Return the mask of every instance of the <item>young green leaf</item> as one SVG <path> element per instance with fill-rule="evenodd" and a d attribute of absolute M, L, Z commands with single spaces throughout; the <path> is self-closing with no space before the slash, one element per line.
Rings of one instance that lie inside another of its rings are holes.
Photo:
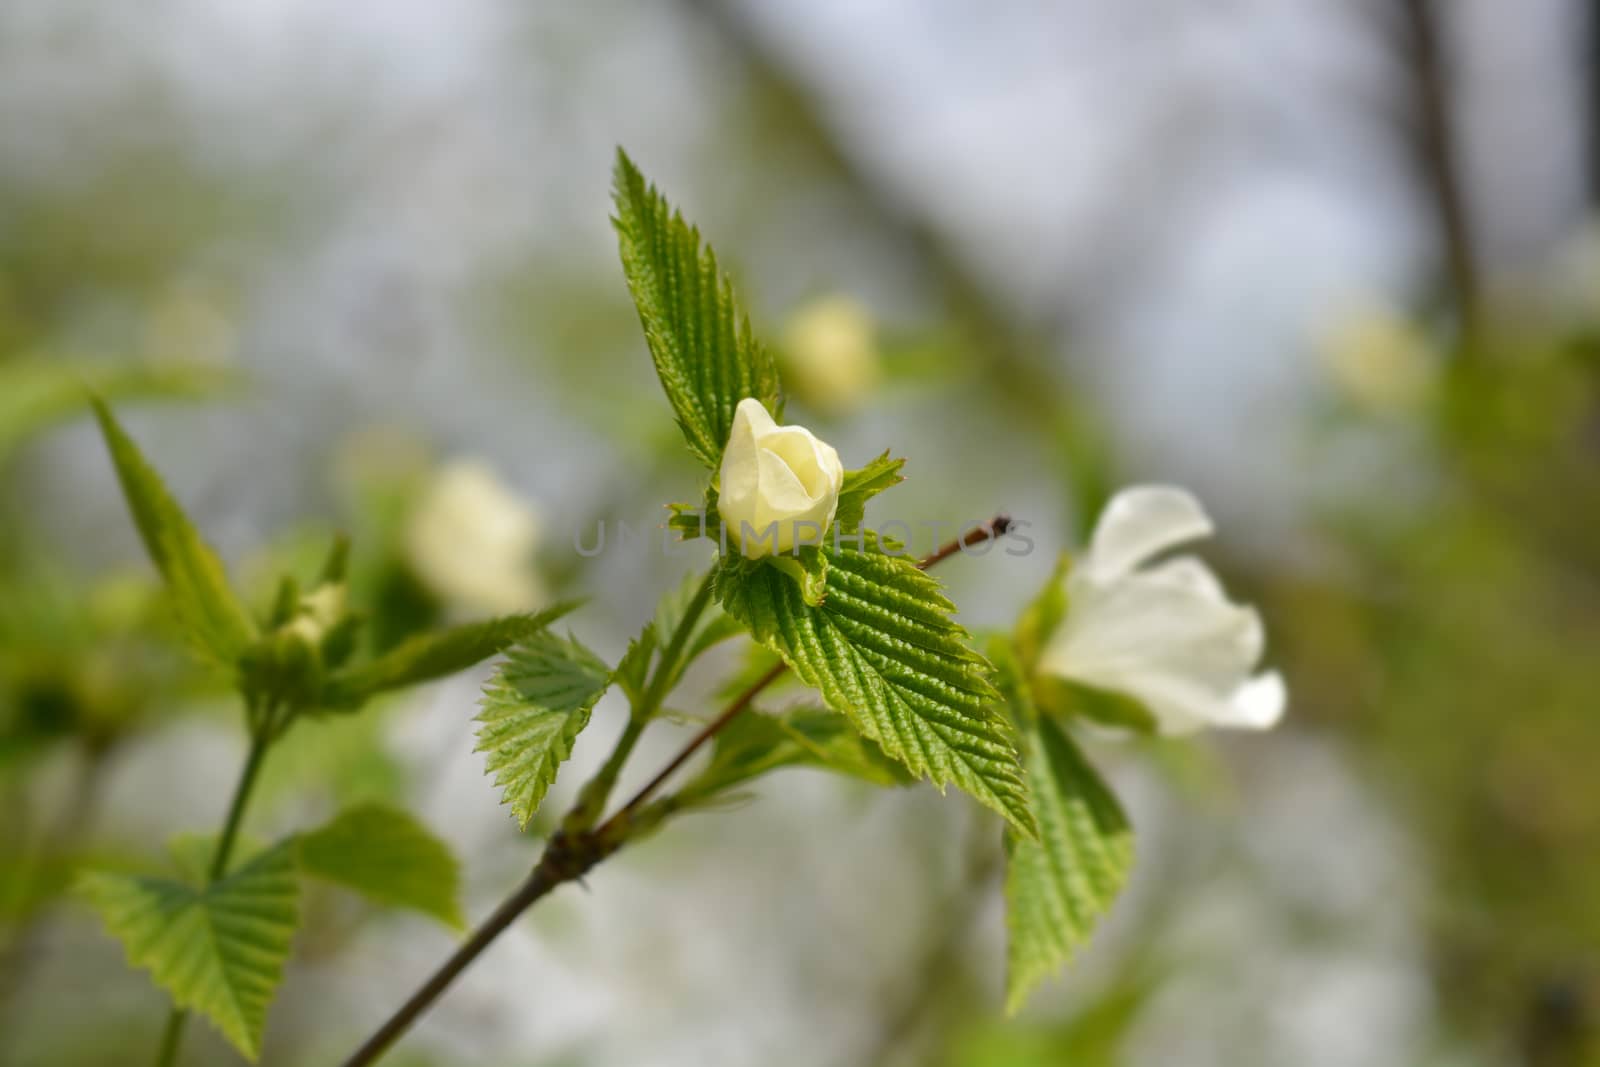
<path fill-rule="evenodd" d="M 1016 630 L 1015 653 L 1021 664 L 1030 670 L 1037 660 L 1045 643 L 1058 628 L 1068 608 L 1065 579 L 1072 565 L 1071 557 L 1063 553 L 1058 559 L 1051 577 L 1037 596 L 1023 610 Z"/>
<path fill-rule="evenodd" d="M 1025 836 L 1036 832 L 1022 770 L 1006 722 L 991 709 L 995 694 L 985 677 L 986 662 L 964 644 L 965 632 L 949 618 L 953 608 L 936 583 L 905 556 L 885 554 L 871 531 L 863 531 L 861 545 L 843 543 L 829 554 L 827 597 L 820 606 L 807 604 L 798 583 L 773 567 L 746 567 L 737 559 L 726 560 L 719 572 L 718 594 L 726 611 L 749 626 L 756 639 L 779 653 L 800 678 L 820 691 L 829 706 L 846 715 L 860 731 L 918 777 L 929 777 L 938 785 L 955 784 L 1001 814 Z"/>
<path fill-rule="evenodd" d="M 756 397 L 775 415 L 782 413 L 780 383 L 773 356 L 757 342 L 711 249 L 619 149 L 614 178 L 615 223 L 623 266 L 659 377 L 690 449 L 708 468 L 717 469 L 731 429 L 735 405 L 745 397 Z"/>
<path fill-rule="evenodd" d="M 171 995 L 175 1005 L 203 1013 L 248 1060 L 258 1058 L 267 1009 L 279 983 L 298 919 L 298 887 L 291 842 L 264 851 L 231 874 L 204 889 L 176 880 L 97 872 L 84 875 L 79 886 L 112 935 L 122 942 L 129 964 L 149 970 L 154 981 Z"/>
<path fill-rule="evenodd" d="M 901 471 L 905 460 L 892 458 L 885 452 L 865 467 L 845 472 L 834 520 L 843 531 L 854 532 L 864 519 L 865 504 L 872 497 L 904 481 Z"/>
<path fill-rule="evenodd" d="M 639 636 L 631 641 L 613 672 L 613 678 L 631 702 L 636 703 L 641 700 L 646 689 L 649 672 L 658 644 L 658 628 L 655 622 L 646 624 Z"/>
<path fill-rule="evenodd" d="M 683 541 L 705 538 L 720 542 L 722 537 L 721 528 L 722 521 L 718 505 L 718 496 L 715 487 L 708 485 L 701 504 L 673 503 L 666 506 L 671 513 L 666 525 Z"/>
<path fill-rule="evenodd" d="M 901 765 L 889 759 L 875 743 L 862 736 L 845 717 L 828 708 L 797 707 L 776 715 L 751 711 L 735 718 L 717 736 L 711 762 L 678 793 L 678 801 L 688 806 L 704 804 L 772 770 L 790 767 L 813 767 L 852 777 L 880 786 L 908 785 L 913 779 Z"/>
<path fill-rule="evenodd" d="M 805 545 L 796 547 L 792 554 L 776 553 L 759 562 L 746 562 L 744 566 L 771 566 L 788 575 L 799 587 L 805 603 L 813 607 L 821 604 L 826 597 L 829 556 L 822 546 Z"/>
<path fill-rule="evenodd" d="M 327 682 L 323 692 L 323 703 L 330 708 L 354 709 L 379 693 L 424 682 L 461 671 L 488 658 L 537 633 L 579 605 L 565 601 L 536 614 L 505 616 L 417 635 L 374 660 L 334 674 Z"/>
<path fill-rule="evenodd" d="M 658 601 L 652 625 L 655 632 L 661 642 L 667 643 L 677 631 L 682 621 L 700 594 L 705 578 L 704 571 L 693 571 L 686 574 L 678 585 L 668 590 Z M 696 635 L 724 616 L 715 603 L 707 602 L 702 608 L 686 644 L 692 644 Z"/>
<path fill-rule="evenodd" d="M 1124 886 L 1133 860 L 1132 833 L 1117 799 L 1055 720 L 1037 715 L 1031 707 L 1021 707 L 1018 717 L 1024 721 L 1025 759 L 1039 827 L 1038 840 L 1025 840 L 1008 832 L 1006 887 L 1008 940 L 1007 1011 L 1018 1011 L 1033 988 L 1060 968 L 1087 939 Z M 1028 700 L 1024 685 L 1002 677 L 1013 706 Z"/>
<path fill-rule="evenodd" d="M 209 881 L 209 871 L 220 836 L 214 833 L 181 832 L 170 837 L 167 842 L 167 852 L 181 879 L 202 889 Z M 235 866 L 241 857 L 255 855 L 263 850 L 263 843 L 249 835 L 237 834 L 231 855 Z"/>
<path fill-rule="evenodd" d="M 460 867 L 449 847 L 409 813 L 380 804 L 365 804 L 346 809 L 323 827 L 298 837 L 298 858 L 303 872 L 360 892 L 376 903 L 419 911 L 458 929 L 465 925 L 460 906 Z"/>
<path fill-rule="evenodd" d="M 663 693 L 670 692 L 681 678 L 683 673 L 703 652 L 721 642 L 744 632 L 743 627 L 736 621 L 729 618 L 708 594 L 690 631 L 686 636 L 680 653 L 663 678 L 658 681 Z M 704 572 L 689 572 L 678 586 L 668 591 L 659 601 L 651 627 L 664 646 L 678 630 L 683 619 L 701 595 L 705 576 Z M 618 674 L 620 680 L 623 667 L 619 663 Z M 661 671 L 664 665 L 658 663 L 656 671 Z"/>
<path fill-rule="evenodd" d="M 541 631 L 514 649 L 485 688 L 480 710 L 477 751 L 487 752 L 486 766 L 521 827 L 526 827 L 590 717 L 593 708 L 612 681 L 611 668 L 576 640 Z"/>
<path fill-rule="evenodd" d="M 229 668 L 257 635 L 254 623 L 228 583 L 224 567 L 165 488 L 161 480 L 103 402 L 96 398 L 92 404 L 127 502 L 149 556 L 165 580 L 184 631 L 199 651 L 216 663 Z"/>

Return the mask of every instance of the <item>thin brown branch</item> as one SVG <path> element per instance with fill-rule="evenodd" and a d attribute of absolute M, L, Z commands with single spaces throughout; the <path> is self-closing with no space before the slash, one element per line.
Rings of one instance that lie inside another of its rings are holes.
<path fill-rule="evenodd" d="M 375 1062 L 485 949 L 528 908 L 560 883 L 551 878 L 542 858 L 529 877 L 509 896 L 493 912 L 430 978 L 376 1031 L 345 1061 L 345 1067 L 357 1067 Z"/>
<path fill-rule="evenodd" d="M 1400 0 L 1403 49 L 1409 67 L 1417 154 L 1438 226 L 1450 294 L 1467 344 L 1463 350 L 1469 352 L 1481 326 L 1482 290 L 1476 243 L 1461 171 L 1461 144 L 1451 107 L 1452 72 L 1437 0 Z"/>
<path fill-rule="evenodd" d="M 664 767 L 596 831 L 602 836 L 614 830 L 625 820 L 646 803 L 675 772 L 705 744 L 711 740 L 738 715 L 745 710 L 758 695 L 787 671 L 787 664 L 779 662 L 737 696 L 720 714 L 697 733 Z"/>

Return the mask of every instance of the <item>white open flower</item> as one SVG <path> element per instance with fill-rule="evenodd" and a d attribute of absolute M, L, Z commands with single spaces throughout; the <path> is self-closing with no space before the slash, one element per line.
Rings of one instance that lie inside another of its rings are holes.
<path fill-rule="evenodd" d="M 738 404 L 721 466 L 719 511 L 730 538 L 749 559 L 792 551 L 796 544 L 819 544 L 834 516 L 843 479 L 843 469 L 836 450 L 799 425 L 778 426 L 758 399 L 745 398 Z"/>
<path fill-rule="evenodd" d="M 508 489 L 485 464 L 473 461 L 458 461 L 441 468 L 424 490 L 405 530 L 408 555 L 420 578 L 437 594 L 467 610 L 509 613 L 535 609 L 546 597 L 532 563 L 540 529 L 537 515 L 526 502 Z"/>
<path fill-rule="evenodd" d="M 1253 674 L 1264 650 L 1264 632 L 1256 610 L 1229 601 L 1212 570 L 1190 555 L 1152 563 L 1156 555 L 1211 533 L 1213 526 L 1197 500 L 1185 490 L 1163 487 L 1136 487 L 1119 492 L 1100 516 L 1086 554 L 1068 573 L 1066 615 L 1041 652 L 1039 671 L 1074 682 L 1131 697 L 1149 711 L 1163 734 L 1185 734 L 1210 726 L 1265 729 L 1280 720 L 1287 698 L 1284 682 L 1277 672 Z"/>

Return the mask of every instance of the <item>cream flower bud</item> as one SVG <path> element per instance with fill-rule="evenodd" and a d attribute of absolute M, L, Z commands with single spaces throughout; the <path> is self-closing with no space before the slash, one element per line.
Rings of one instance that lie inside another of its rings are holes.
<path fill-rule="evenodd" d="M 296 634 L 312 645 L 319 645 L 329 630 L 346 615 L 347 591 L 343 582 L 320 585 L 312 592 L 302 597 L 297 615 L 285 628 L 289 632 Z"/>
<path fill-rule="evenodd" d="M 729 538 L 748 559 L 793 551 L 797 544 L 822 544 L 823 533 L 833 520 L 843 479 L 843 469 L 836 450 L 800 426 L 778 426 L 758 399 L 746 398 L 739 402 L 721 466 L 719 510 Z"/>

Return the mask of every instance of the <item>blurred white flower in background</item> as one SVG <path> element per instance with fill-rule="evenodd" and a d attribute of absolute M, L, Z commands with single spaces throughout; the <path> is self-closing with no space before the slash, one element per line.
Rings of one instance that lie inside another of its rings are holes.
<path fill-rule="evenodd" d="M 540 521 L 532 506 L 505 486 L 485 463 L 463 459 L 441 466 L 420 494 L 404 534 L 409 560 L 422 581 L 444 600 L 472 612 L 508 613 L 532 610 L 545 601 L 545 592 L 533 564 L 540 533 Z"/>
<path fill-rule="evenodd" d="M 1375 307 L 1354 310 L 1340 317 L 1322 340 L 1321 351 L 1326 369 L 1339 391 L 1357 406 L 1373 414 L 1398 415 L 1414 412 L 1425 400 L 1437 376 L 1438 360 L 1430 340 L 1419 326 L 1393 311 Z"/>
<path fill-rule="evenodd" d="M 175 285 L 148 310 L 143 326 L 143 346 L 147 357 L 153 361 L 219 366 L 232 362 L 237 346 L 237 329 L 223 302 L 212 288 L 203 282 L 190 280 Z"/>
<path fill-rule="evenodd" d="M 803 402 L 820 413 L 834 415 L 855 411 L 875 389 L 882 375 L 873 317 L 863 305 L 848 297 L 835 295 L 812 300 L 794 313 L 783 330 L 781 350 L 785 380 Z"/>
<path fill-rule="evenodd" d="M 1210 534 L 1214 528 L 1198 501 L 1188 491 L 1167 487 L 1136 487 L 1120 491 L 1105 508 L 1093 532 L 1088 550 L 1064 578 L 1067 603 L 1064 618 L 1046 643 L 1039 660 L 1040 672 L 1135 699 L 1151 714 L 1163 734 L 1187 734 L 1206 727 L 1268 728 L 1281 718 L 1287 698 L 1284 682 L 1277 672 L 1253 674 L 1265 648 L 1263 626 L 1255 609 L 1229 602 L 1216 576 L 1203 562 L 1189 555 L 1152 563 L 1160 553 Z"/>

